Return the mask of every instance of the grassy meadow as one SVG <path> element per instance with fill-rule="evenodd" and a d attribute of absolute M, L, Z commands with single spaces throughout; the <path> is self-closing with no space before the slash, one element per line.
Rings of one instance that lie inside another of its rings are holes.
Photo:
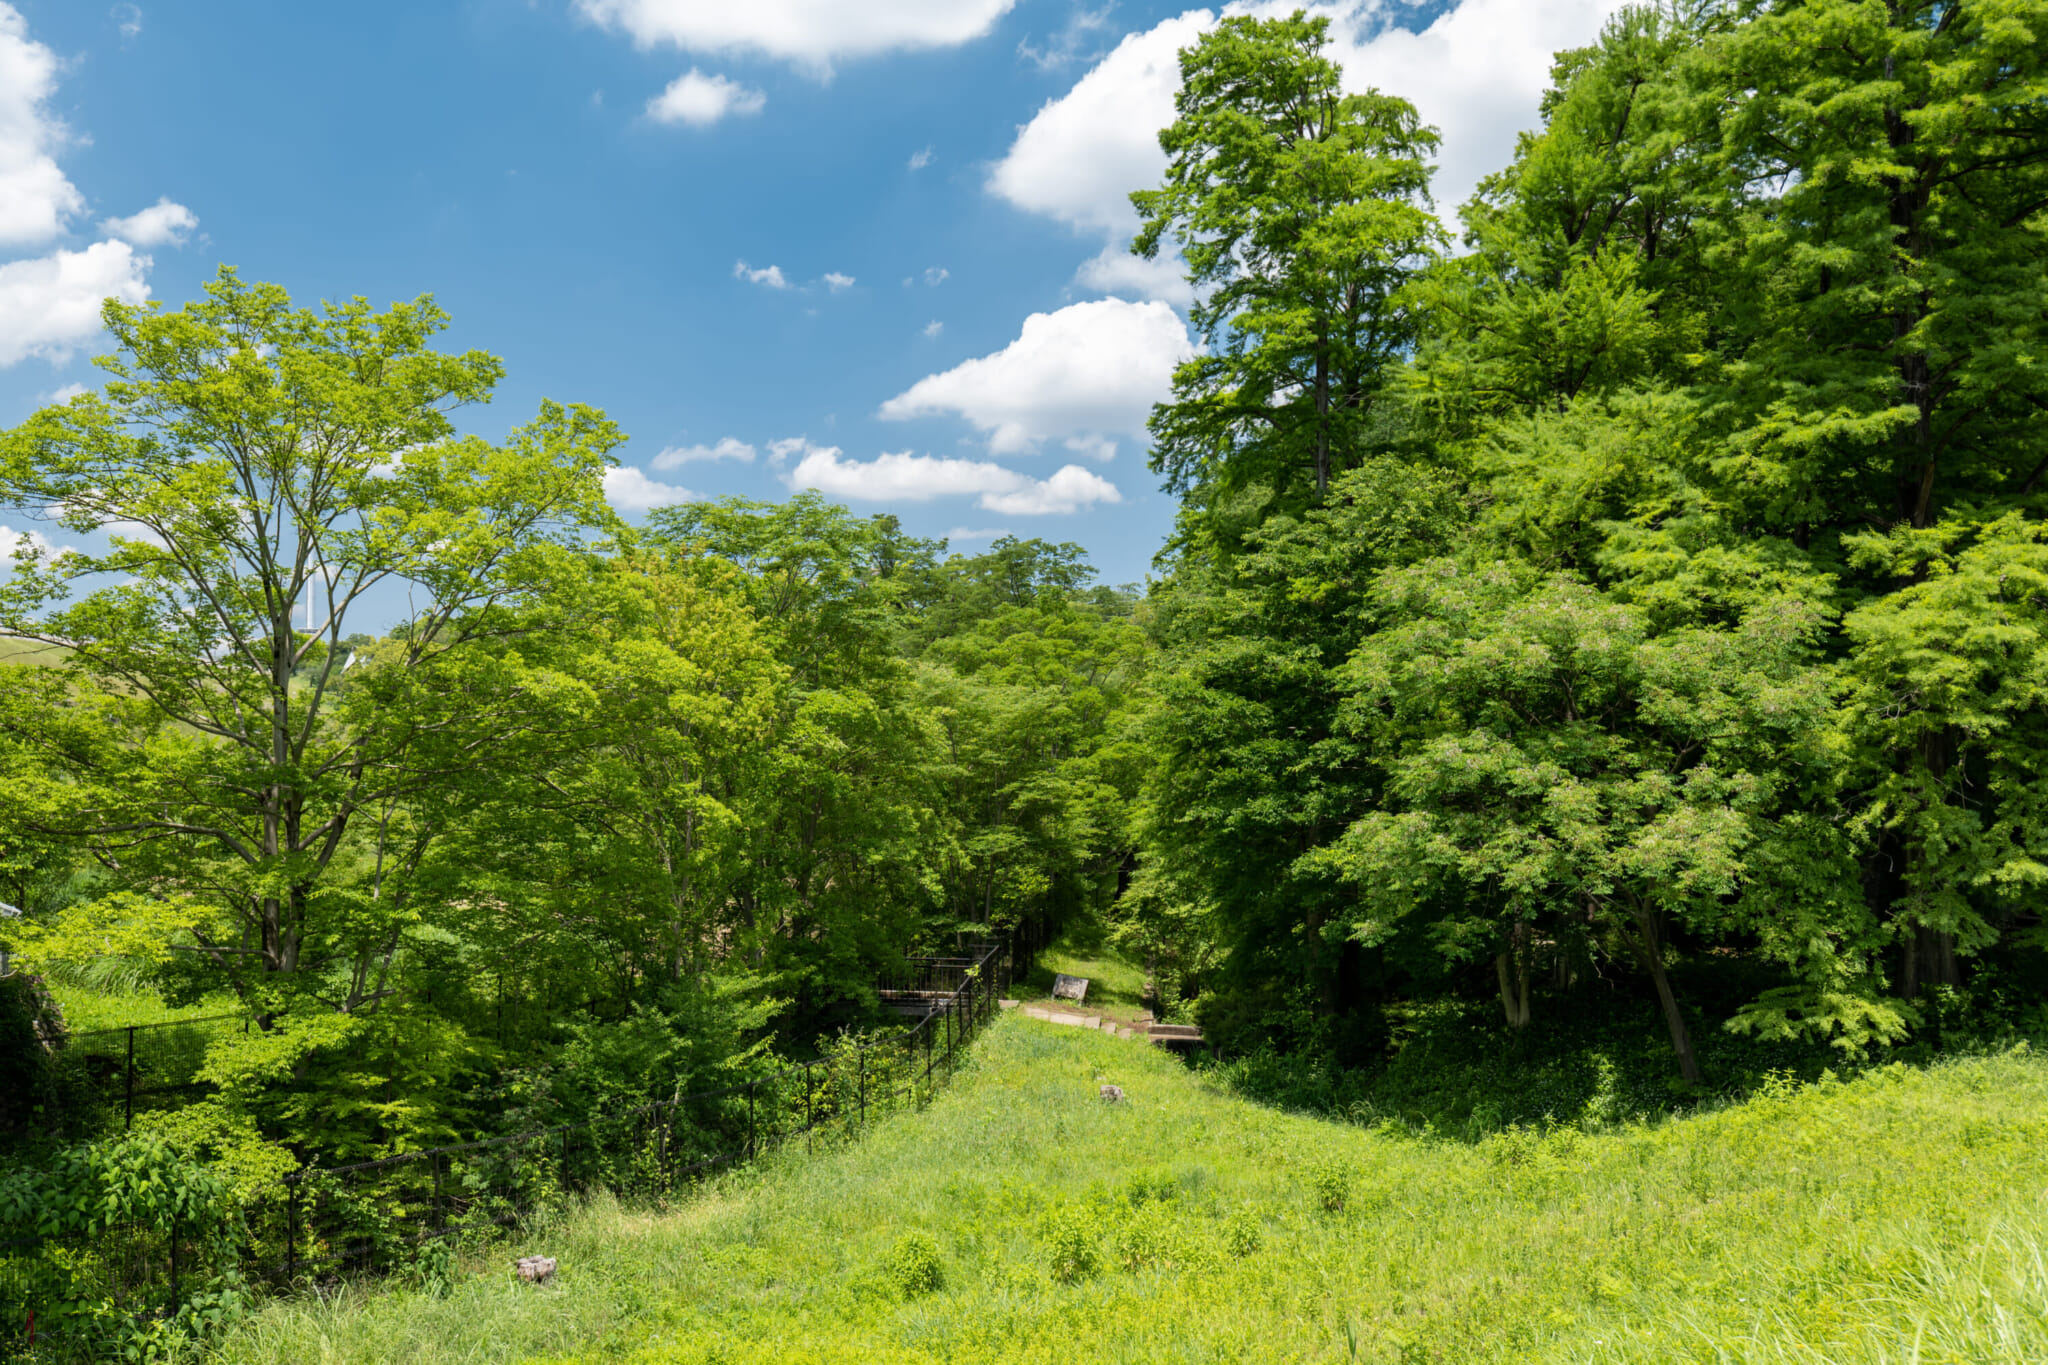
<path fill-rule="evenodd" d="M 1226 1093 L 1144 1043 L 1006 1017 L 926 1112 L 897 1117 L 834 1153 L 776 1157 L 668 1211 L 590 1202 L 557 1227 L 465 1262 L 443 1286 L 348 1285 L 269 1304 L 221 1344 L 227 1362 L 365 1361 L 836 1365 L 840 1362 L 1483 1362 L 2021 1362 L 2048 1358 L 2048 1064 L 2025 1050 L 1802 1087 L 1778 1086 L 1738 1106 L 1660 1123 L 1499 1133 L 1477 1143 L 1418 1138 L 1391 1124 L 1370 1129 L 1268 1110 Z M 560 1275 L 539 1289 L 515 1283 L 509 1261 L 527 1251 L 559 1257 Z M 1104 1080 L 1126 1089 L 1120 1105 L 1097 1099 Z"/>

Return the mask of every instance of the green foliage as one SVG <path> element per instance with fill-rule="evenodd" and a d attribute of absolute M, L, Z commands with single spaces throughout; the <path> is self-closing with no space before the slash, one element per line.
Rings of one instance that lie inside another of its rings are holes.
<path fill-rule="evenodd" d="M 222 1178 L 150 1136 L 65 1148 L 36 1166 L 0 1172 L 0 1238 L 22 1242 L 0 1258 L 0 1310 L 12 1325 L 35 1313 L 58 1358 L 157 1360 L 183 1343 L 216 1337 L 240 1315 L 248 1301 L 239 1279 L 238 1248 L 243 1235 L 241 1205 Z M 178 1284 L 132 1276 L 155 1259 L 183 1257 Z"/>
<path fill-rule="evenodd" d="M 1086 1206 L 1069 1204 L 1052 1207 L 1040 1218 L 1038 1233 L 1045 1253 L 1047 1273 L 1056 1284 L 1072 1285 L 1094 1277 L 1101 1267 L 1100 1236 L 1094 1215 Z"/>
<path fill-rule="evenodd" d="M 1337 65 L 1326 54 L 1329 19 L 1299 13 L 1287 18 L 1228 17 L 1181 54 L 1175 122 L 1159 135 L 1169 163 L 1163 185 L 1131 195 L 1142 221 L 1132 250 L 1148 258 L 1177 240 L 1198 298 L 1190 317 L 1208 347 L 1176 370 L 1173 399 L 1154 411 L 1152 468 L 1199 507 L 1250 489 L 1286 508 L 1323 494 L 1334 475 L 1359 463 L 1372 441 L 1376 405 L 1414 334 L 1414 319 L 1401 300 L 1401 287 L 1440 235 L 1427 206 L 1428 158 L 1438 141 L 1406 101 L 1377 91 L 1343 94 Z"/>
<path fill-rule="evenodd" d="M 1350 1195 L 1351 1177 L 1349 1170 L 1339 1163 L 1326 1161 L 1317 1164 L 1308 1174 L 1308 1183 L 1316 1204 L 1323 1212 L 1333 1214 L 1343 1211 Z"/>
<path fill-rule="evenodd" d="M 572 1217 L 549 1246 L 576 1275 L 573 1294 L 508 1295 L 502 1261 L 468 1263 L 449 1297 L 362 1288 L 270 1304 L 224 1344 L 224 1362 L 318 1358 L 321 1339 L 340 1358 L 703 1365 L 707 1362 L 1009 1361 L 1053 1354 L 1077 1362 L 1187 1358 L 1345 1360 L 1355 1339 L 1358 1359 L 1673 1361 L 1699 1354 L 1702 1341 L 1749 1361 L 1826 1357 L 1857 1365 L 1921 1356 L 2020 1363 L 2048 1349 L 2037 1251 L 2048 1242 L 2038 1198 L 2048 1071 L 2022 1052 L 1806 1085 L 1787 1079 L 1746 1104 L 1678 1121 L 1615 1124 L 1609 1131 L 1505 1129 L 1475 1145 L 1281 1114 L 1224 1094 L 1153 1049 L 1010 1017 L 978 1044 L 973 1069 L 922 1113 L 894 1118 L 858 1146 L 718 1186 L 667 1218 L 599 1202 Z M 929 1228 L 946 1250 L 946 1290 L 909 1302 L 876 1270 L 907 1228 Z M 1042 1219 L 1058 1208 L 1099 1256 L 1096 1273 L 1066 1284 L 1051 1278 Z M 1302 1182 L 1321 1161 L 1353 1171 L 1354 1191 L 1342 1216 L 1323 1214 Z M 1088 1077 L 1106 1063 L 1148 1097 L 1144 1107 L 1096 1104 Z M 1161 1162 L 1177 1173 L 1175 1196 L 1123 1203 L 1134 1174 L 1155 1189 Z M 1233 1255 L 1229 1229 L 1249 1222 L 1261 1233 L 1255 1253 Z"/>
<path fill-rule="evenodd" d="M 906 1300 L 937 1292 L 944 1287 L 944 1268 L 937 1242 L 927 1233 L 913 1232 L 902 1235 L 891 1249 L 886 1266 L 886 1273 L 890 1281 Z"/>

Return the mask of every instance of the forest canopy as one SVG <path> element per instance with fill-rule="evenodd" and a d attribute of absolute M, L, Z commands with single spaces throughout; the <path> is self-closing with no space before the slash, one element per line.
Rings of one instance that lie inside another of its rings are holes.
<path fill-rule="evenodd" d="M 0 434 L 0 504 L 41 510 L 107 549 L 56 554 L 24 541 L 0 587 L 0 634 L 52 652 L 0 668 L 0 893 L 28 912 L 4 931 L 30 970 L 61 975 L 112 959 L 172 1004 L 225 998 L 259 1025 L 208 1053 L 206 1099 L 152 1120 L 183 1148 L 258 1169 L 379 1154 L 661 1095 L 875 1021 L 875 979 L 911 949 L 1094 922 L 1149 973 L 1157 1011 L 1198 1020 L 1217 1049 L 1366 1073 L 1396 1052 L 1416 1001 L 1481 1004 L 1509 1040 L 1591 1000 L 1648 1012 L 1687 1094 L 1716 1083 L 1701 1042 L 1733 1035 L 1870 1056 L 1969 1017 L 2027 1026 L 2048 1000 L 2038 895 L 2048 876 L 2048 519 L 2048 8 L 2038 0 L 1740 2 L 1624 9 L 1589 48 L 1558 54 L 1538 126 L 1462 206 L 1429 197 L 1436 136 L 1397 91 L 1346 92 L 1321 17 L 1227 18 L 1184 51 L 1163 183 L 1134 188 L 1139 254 L 1182 253 L 1203 345 L 1151 416 L 1152 465 L 1181 507 L 1148 585 L 1099 585 L 1079 546 L 1007 537 L 970 556 L 823 500 L 689 502 L 627 525 L 602 498 L 623 433 L 596 407 L 549 402 L 501 442 L 464 434 L 456 419 L 502 377 L 495 357 L 434 349 L 447 319 L 433 302 L 303 304 L 227 269 L 183 308 L 108 303 L 106 383 Z"/>

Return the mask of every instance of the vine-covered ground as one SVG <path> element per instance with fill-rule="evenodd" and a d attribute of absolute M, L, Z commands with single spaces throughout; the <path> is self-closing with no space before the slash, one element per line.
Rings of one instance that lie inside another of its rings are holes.
<path fill-rule="evenodd" d="M 1325 1361 L 2016 1362 L 2048 1359 L 2048 1067 L 2028 1051 L 1873 1072 L 1846 1083 L 1774 1087 L 1740 1105 L 1664 1123 L 1506 1131 L 1472 1144 L 1290 1115 L 1244 1101 L 1142 1044 L 1010 1017 L 994 1027 L 959 1080 L 925 1112 L 896 1118 L 835 1153 L 789 1152 L 665 1212 L 591 1203 L 554 1230 L 467 1261 L 443 1287 L 362 1286 L 270 1304 L 224 1343 L 227 1361 L 790 1363 Z M 540 1289 L 515 1283 L 509 1262 L 524 1251 L 557 1256 L 561 1272 Z M 1104 1081 L 1124 1088 L 1122 1104 L 1097 1098 Z"/>

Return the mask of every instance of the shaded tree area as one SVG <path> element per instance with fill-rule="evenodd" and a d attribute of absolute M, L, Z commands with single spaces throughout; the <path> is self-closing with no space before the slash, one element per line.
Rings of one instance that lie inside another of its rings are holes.
<path fill-rule="evenodd" d="M 2048 9 L 2038 3 L 1751 2 L 1623 10 L 1590 48 L 1558 54 L 1540 126 L 1460 210 L 1461 251 L 1408 224 L 1427 207 L 1415 179 L 1388 171 L 1390 148 L 1424 156 L 1430 137 L 1389 94 L 1337 95 L 1319 20 L 1232 20 L 1182 53 L 1184 85 L 1165 184 L 1133 196 L 1155 230 L 1180 234 L 1212 344 L 1153 415 L 1157 466 L 1187 497 L 1150 617 L 1161 650 L 1136 914 L 1187 927 L 1210 957 L 1190 1001 L 1220 1042 L 1379 1067 L 1421 999 L 1489 999 L 1507 1038 L 1605 997 L 1641 1000 L 1666 1024 L 1676 1074 L 1699 1082 L 1701 1033 L 1833 1046 L 1845 1057 L 1954 1031 L 2034 1028 L 2048 982 L 2038 950 L 2040 554 L 2048 374 L 2039 364 L 2048 291 L 2048 124 L 2041 116 Z M 1313 363 L 1277 360 L 1267 301 L 1289 280 L 1297 337 L 1322 337 L 1316 304 L 1367 278 L 1402 331 L 1359 377 L 1324 485 L 1305 454 L 1276 458 L 1281 427 L 1327 431 Z M 1284 182 L 1318 204 L 1319 234 L 1279 230 Z M 1318 91 L 1321 124 L 1282 114 L 1278 92 Z M 1349 171 L 1312 178 L 1292 163 L 1312 142 Z"/>
<path fill-rule="evenodd" d="M 187 1148 L 254 1174 L 306 1160 L 347 1160 L 600 1111 L 746 1075 L 774 1052 L 806 1054 L 821 1035 L 879 1024 L 874 981 L 903 955 L 1096 911 L 1117 891 L 1143 759 L 1128 732 L 1144 693 L 1145 642 L 1135 593 L 1096 587 L 1077 547 L 1009 539 L 967 558 L 806 494 L 777 505 L 737 499 L 666 509 L 633 529 L 604 505 L 601 477 L 624 436 L 595 408 L 550 403 L 502 444 L 461 434 L 458 410 L 489 397 L 499 363 L 432 349 L 445 319 L 428 298 L 378 311 L 360 300 L 308 309 L 224 270 L 202 300 L 175 311 L 111 304 L 104 390 L 44 410 L 0 439 L 0 497 L 106 539 L 105 553 L 46 553 L 25 542 L 0 588 L 0 630 L 49 647 L 37 663 L 0 665 L 0 864 L 26 914 L 4 930 L 20 965 L 127 984 L 172 1004 L 227 1003 L 258 1025 L 214 1040 L 197 1069 L 207 1097 L 147 1120 Z M 54 1136 L 85 1114 L 43 1116 Z"/>

